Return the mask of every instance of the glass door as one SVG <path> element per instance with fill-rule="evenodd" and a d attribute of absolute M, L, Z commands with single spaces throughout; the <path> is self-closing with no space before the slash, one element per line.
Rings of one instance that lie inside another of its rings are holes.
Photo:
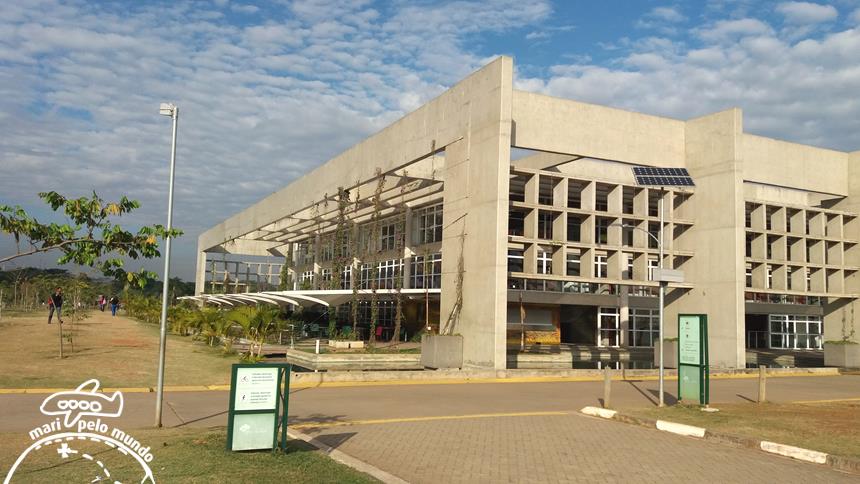
<path fill-rule="evenodd" d="M 620 321 L 618 308 L 608 307 L 600 307 L 598 310 L 598 333 L 597 346 L 602 347 L 618 347 L 620 344 Z"/>

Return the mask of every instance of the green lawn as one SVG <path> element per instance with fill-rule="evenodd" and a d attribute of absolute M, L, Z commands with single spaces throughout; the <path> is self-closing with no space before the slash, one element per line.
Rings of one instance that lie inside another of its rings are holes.
<path fill-rule="evenodd" d="M 698 407 L 674 406 L 662 409 L 654 407 L 624 410 L 623 413 L 651 419 L 659 419 L 703 427 L 709 430 L 729 434 L 748 437 L 801 447 L 847 457 L 860 458 L 860 400 L 809 404 L 759 404 L 751 403 L 718 405 L 720 412 L 710 413 L 702 412 Z"/>
<path fill-rule="evenodd" d="M 266 451 L 237 453 L 225 451 L 225 428 L 205 429 L 153 429 L 132 431 L 133 437 L 150 447 L 154 460 L 150 463 L 156 482 L 179 483 L 279 483 L 290 482 L 323 483 L 364 483 L 379 482 L 371 477 L 340 464 L 300 441 L 290 441 L 287 453 Z M 30 454 L 16 473 L 12 482 L 89 482 L 101 469 L 80 456 L 87 452 L 111 471 L 111 481 L 140 482 L 140 468 L 136 461 L 100 444 L 73 441 L 72 445 L 80 453 L 65 460 L 57 455 L 56 448 L 46 447 Z M 4 477 L 16 458 L 31 442 L 27 434 L 0 434 L 0 477 Z"/>
<path fill-rule="evenodd" d="M 7 318 L 5 314 L 0 322 L 0 338 L 3 342 L 4 350 L 0 359 L 0 388 L 73 388 L 90 378 L 98 378 L 104 387 L 153 387 L 156 383 L 158 348 L 158 328 L 120 316 L 111 317 L 109 312 L 90 311 L 88 318 L 75 322 L 68 314 L 62 330 L 73 338 L 73 344 L 68 341 L 64 342 L 65 358 L 59 359 L 59 329 L 57 324 L 47 324 L 47 314 L 41 312 Z M 224 355 L 220 349 L 207 346 L 190 338 L 170 335 L 167 343 L 165 381 L 166 385 L 196 385 L 225 384 L 229 382 L 231 364 L 238 362 L 236 355 Z"/>

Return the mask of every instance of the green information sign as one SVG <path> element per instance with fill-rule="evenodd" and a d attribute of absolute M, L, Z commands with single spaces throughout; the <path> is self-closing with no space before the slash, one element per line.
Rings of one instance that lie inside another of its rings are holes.
<path fill-rule="evenodd" d="M 699 316 L 681 315 L 679 318 L 679 363 L 694 365 L 701 365 L 701 353 L 702 349 L 701 344 L 701 329 Z"/>
<path fill-rule="evenodd" d="M 699 314 L 680 314 L 678 320 L 678 395 L 679 401 L 686 400 L 698 400 L 700 404 L 707 405 L 709 401 L 708 333 L 707 328 L 707 315 Z"/>
<path fill-rule="evenodd" d="M 290 364 L 233 364 L 231 375 L 231 386 L 228 417 L 227 448 L 232 451 L 286 448 L 286 437 L 290 370 Z"/>

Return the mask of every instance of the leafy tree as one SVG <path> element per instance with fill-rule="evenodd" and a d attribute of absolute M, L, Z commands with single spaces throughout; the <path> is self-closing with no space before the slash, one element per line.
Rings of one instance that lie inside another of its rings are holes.
<path fill-rule="evenodd" d="M 124 196 L 117 202 L 106 202 L 93 192 L 92 197 L 68 198 L 54 191 L 39 193 L 39 197 L 47 203 L 55 212 L 62 208 L 70 223 L 60 225 L 56 223 L 41 223 L 19 206 L 0 205 L 0 231 L 14 237 L 19 249 L 16 254 L 0 258 L 0 263 L 43 252 L 60 251 L 59 264 L 73 263 L 96 268 L 104 274 L 142 287 L 147 280 L 155 277 L 154 273 L 142 269 L 137 272 L 125 272 L 123 257 L 149 259 L 159 257 L 157 238 L 178 237 L 183 233 L 176 229 L 168 230 L 160 225 L 144 226 L 135 233 L 126 230 L 112 221 L 112 217 L 119 217 L 140 207 L 140 203 Z M 22 239 L 28 244 L 29 248 L 21 250 Z"/>

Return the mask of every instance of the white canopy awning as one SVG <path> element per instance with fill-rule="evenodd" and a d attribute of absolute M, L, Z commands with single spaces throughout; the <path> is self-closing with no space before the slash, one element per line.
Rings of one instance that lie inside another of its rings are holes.
<path fill-rule="evenodd" d="M 231 307 L 239 305 L 249 305 L 261 303 L 267 303 L 277 305 L 284 305 L 288 304 L 305 307 L 320 305 L 327 307 L 340 305 L 349 302 L 353 295 L 353 290 L 323 290 L 271 291 L 231 294 L 203 294 L 195 296 L 185 296 L 177 299 L 189 300 Z M 432 289 L 400 289 L 400 295 L 409 300 L 421 299 L 429 295 L 432 299 L 437 299 L 442 289 L 436 288 Z M 386 299 L 395 297 L 398 291 L 394 289 L 376 289 L 376 295 Z M 357 290 L 359 299 L 369 299 L 374 291 L 370 290 Z"/>

